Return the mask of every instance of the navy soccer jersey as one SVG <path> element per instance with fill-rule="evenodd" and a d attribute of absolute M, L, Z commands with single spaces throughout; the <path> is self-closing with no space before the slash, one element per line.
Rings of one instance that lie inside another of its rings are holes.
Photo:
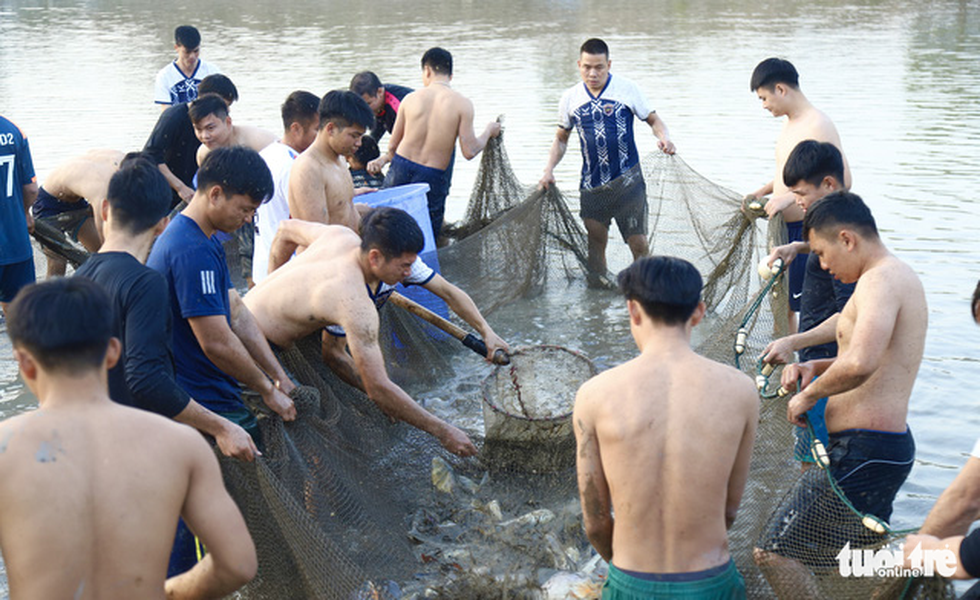
<path fill-rule="evenodd" d="M 230 327 L 230 305 L 229 290 L 232 288 L 223 247 L 215 234 L 208 238 L 195 221 L 182 214 L 178 214 L 156 241 L 147 262 L 148 266 L 163 274 L 169 286 L 171 308 L 174 320 L 173 335 L 173 347 L 176 365 L 176 378 L 179 385 L 202 405 L 216 412 L 225 412 L 241 408 L 240 391 L 236 380 L 223 372 L 205 355 L 188 322 L 188 318 L 220 315 L 227 319 Z"/>
<path fill-rule="evenodd" d="M 22 188 L 35 180 L 34 169 L 27 139 L 16 125 L 0 115 L 0 266 L 23 262 L 32 258 L 32 249 L 27 229 Z"/>
<path fill-rule="evenodd" d="M 581 189 L 590 189 L 609 183 L 639 162 L 633 131 L 635 118 L 644 120 L 653 112 L 638 87 L 628 79 L 610 74 L 605 86 L 595 97 L 582 82 L 564 92 L 559 105 L 559 126 L 566 130 L 576 129 L 580 138 L 583 161 Z"/>

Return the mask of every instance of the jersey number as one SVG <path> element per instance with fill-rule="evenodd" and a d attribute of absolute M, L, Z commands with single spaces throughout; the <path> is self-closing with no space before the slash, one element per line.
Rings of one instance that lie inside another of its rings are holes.
<path fill-rule="evenodd" d="M 13 185 L 15 161 L 15 155 L 8 155 L 4 156 L 0 156 L 0 166 L 7 165 L 6 189 L 6 193 L 5 197 L 11 197 L 13 194 Z"/>

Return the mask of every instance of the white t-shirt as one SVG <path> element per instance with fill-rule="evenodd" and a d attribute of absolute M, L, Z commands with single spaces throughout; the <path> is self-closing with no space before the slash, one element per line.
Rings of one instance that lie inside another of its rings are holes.
<path fill-rule="evenodd" d="M 294 162 L 298 155 L 295 150 L 277 140 L 266 147 L 259 153 L 270 170 L 274 184 L 274 192 L 271 198 L 259 206 L 255 213 L 254 224 L 255 229 L 254 238 L 252 267 L 252 279 L 258 285 L 268 274 L 268 262 L 272 242 L 280 222 L 290 218 L 287 196 L 288 192 L 289 175 Z"/>
<path fill-rule="evenodd" d="M 177 67 L 176 60 L 166 66 L 158 72 L 155 85 L 154 102 L 158 104 L 169 105 L 192 101 L 197 98 L 197 91 L 198 85 L 203 78 L 213 74 L 219 74 L 220 70 L 216 66 L 199 59 L 195 71 L 188 77 Z"/>

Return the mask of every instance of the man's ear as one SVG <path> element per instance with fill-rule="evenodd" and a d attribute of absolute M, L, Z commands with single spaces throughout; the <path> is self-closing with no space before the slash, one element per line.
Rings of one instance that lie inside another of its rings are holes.
<path fill-rule="evenodd" d="M 635 326 L 639 326 L 642 324 L 643 316 L 642 310 L 637 301 L 633 299 L 629 299 L 627 302 L 627 306 L 630 317 L 631 324 Z"/>
<path fill-rule="evenodd" d="M 704 301 L 699 301 L 698 306 L 696 307 L 689 320 L 689 322 L 692 327 L 698 325 L 703 319 L 706 313 L 706 305 Z"/>
<path fill-rule="evenodd" d="M 842 229 L 838 234 L 838 238 L 848 251 L 852 250 L 856 247 L 858 240 L 858 236 L 854 231 L 847 229 Z"/>
<path fill-rule="evenodd" d="M 108 344 L 105 359 L 105 366 L 107 370 L 112 369 L 118 362 L 121 356 L 122 346 L 121 341 L 115 337 L 111 337 Z"/>
<path fill-rule="evenodd" d="M 28 382 L 32 382 L 37 379 L 38 373 L 38 366 L 36 360 L 27 352 L 18 348 L 14 348 L 13 353 L 23 378 Z"/>

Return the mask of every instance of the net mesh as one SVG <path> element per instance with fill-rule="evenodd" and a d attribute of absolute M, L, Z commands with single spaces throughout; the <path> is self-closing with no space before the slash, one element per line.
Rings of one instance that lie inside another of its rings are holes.
<path fill-rule="evenodd" d="M 454 423 L 466 428 L 481 451 L 477 459 L 460 459 L 444 451 L 433 437 L 404 424 L 391 422 L 364 394 L 346 385 L 322 363 L 316 335 L 278 352 L 282 364 L 302 386 L 294 393 L 300 418 L 285 424 L 275 417 L 260 418 L 264 457 L 251 464 L 221 458 L 225 483 L 243 512 L 259 554 L 259 575 L 238 594 L 243 598 L 492 598 L 591 597 L 598 593 L 602 570 L 583 532 L 571 443 L 549 450 L 547 468 L 535 467 L 533 442 L 495 451 L 494 440 L 483 438 L 486 367 L 452 340 L 433 334 L 430 326 L 393 306 L 380 311 L 388 374 L 409 390 L 440 390 L 428 396 L 426 407 L 435 412 L 451 404 Z M 787 291 L 782 276 L 763 288 L 755 274 L 761 246 L 784 242 L 782 222 L 771 220 L 764 240 L 754 214 L 741 210 L 740 196 L 705 179 L 677 157 L 658 153 L 642 160 L 647 196 L 650 252 L 679 256 L 692 262 L 705 277 L 706 320 L 694 332 L 697 352 L 757 376 L 756 358 L 770 340 L 787 333 Z M 510 167 L 501 137 L 487 145 L 463 224 L 445 228 L 454 241 L 437 254 L 444 276 L 469 293 L 484 314 L 518 312 L 529 324 L 543 318 L 534 311 L 564 312 L 562 281 L 571 287 L 585 281 L 587 236 L 566 199 L 554 185 L 544 192 L 521 184 Z M 837 496 L 802 516 L 811 546 L 804 552 L 804 571 L 769 567 L 769 582 L 757 566 L 754 553 L 774 512 L 791 488 L 826 475 L 814 468 L 801 481 L 799 464 L 792 459 L 793 437 L 783 398 L 776 397 L 780 371 L 759 379 L 761 414 L 748 484 L 730 539 L 730 550 L 752 598 L 773 597 L 773 586 L 790 586 L 796 598 L 808 591 L 830 598 L 953 598 L 945 580 L 892 577 L 842 577 L 827 559 L 841 548 L 820 547 L 827 531 L 861 531 L 852 547 L 880 549 L 900 539 L 899 533 L 873 534 Z M 559 373 L 545 381 L 511 378 L 520 385 L 550 385 Z M 612 306 L 623 302 L 612 294 L 591 297 Z"/>

